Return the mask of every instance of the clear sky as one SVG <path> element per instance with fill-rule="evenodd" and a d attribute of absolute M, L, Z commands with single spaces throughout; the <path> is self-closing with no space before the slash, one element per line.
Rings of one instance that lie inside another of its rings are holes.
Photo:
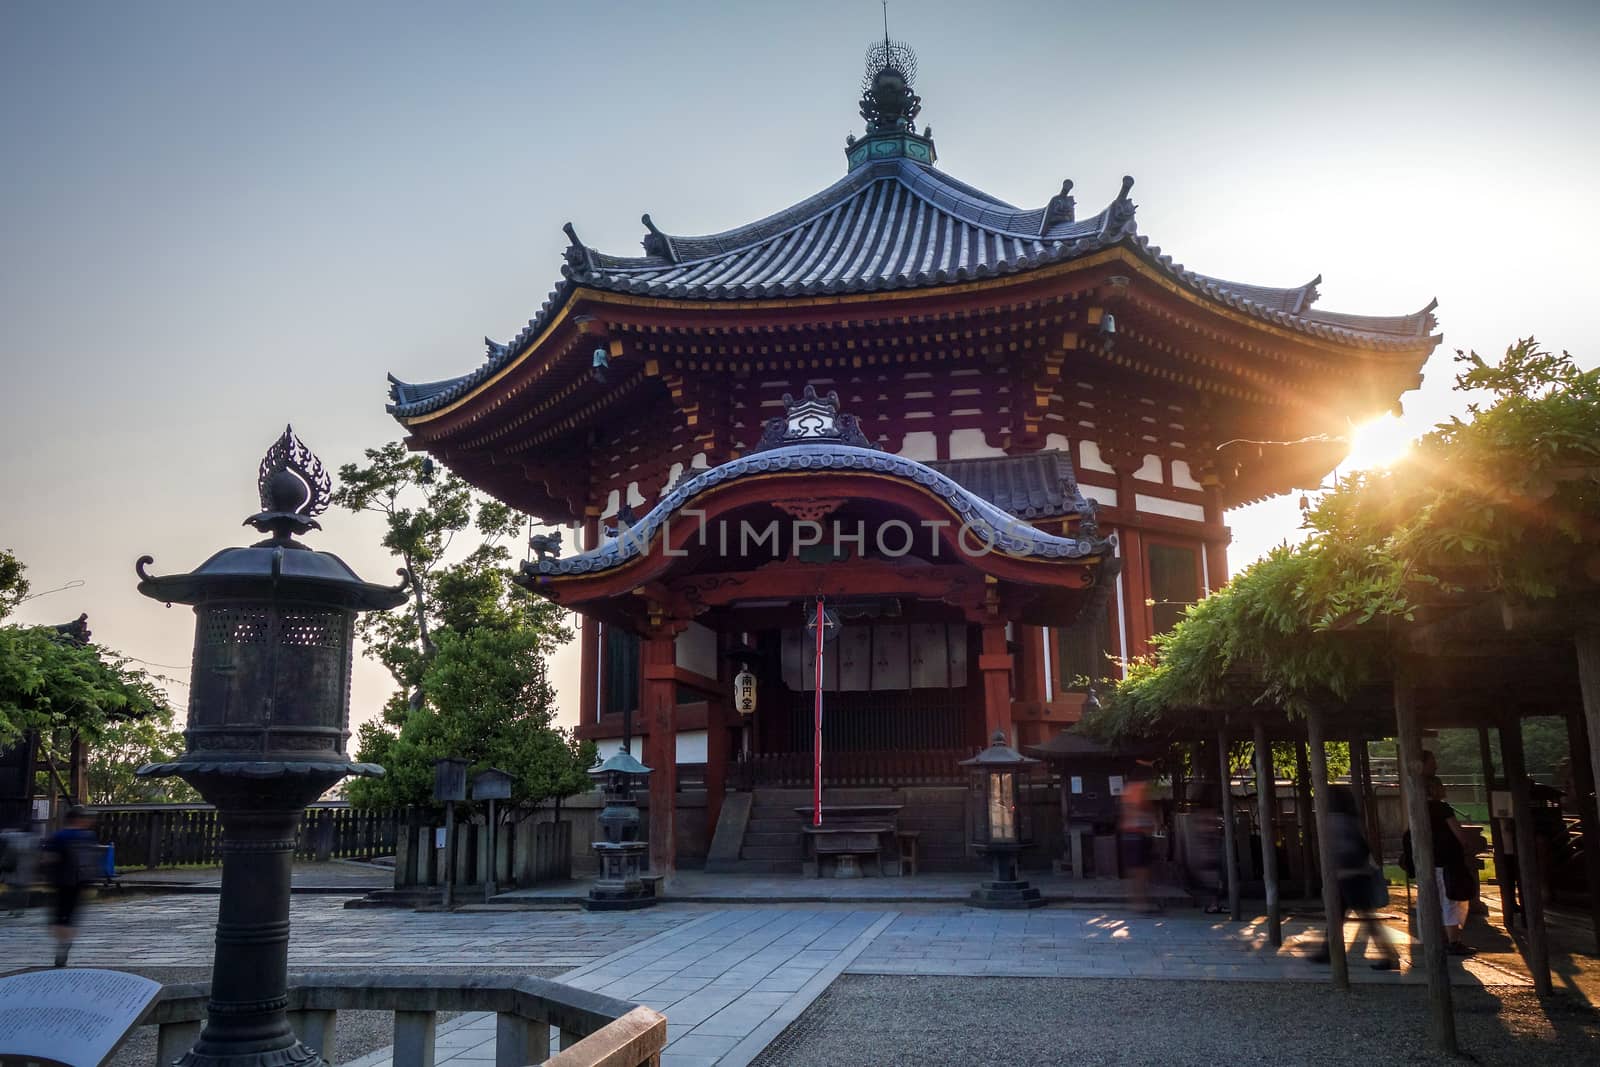
<path fill-rule="evenodd" d="M 877 0 L 811 0 L 805 3 L 0 2 L 0 500 L 0 544 L 20 554 L 38 591 L 81 578 L 85 585 L 25 604 L 21 620 L 55 623 L 88 611 L 97 639 L 187 677 L 192 615 L 138 597 L 131 563 L 148 551 L 160 572 L 191 568 L 218 547 L 244 542 L 258 458 L 288 420 L 332 468 L 398 433 L 384 412 L 386 371 L 420 381 L 468 371 L 481 359 L 483 334 L 506 338 L 534 313 L 557 277 L 567 219 L 588 243 L 625 254 L 636 250 L 645 209 L 668 232 L 711 232 L 750 221 L 821 189 L 842 175 L 866 44 L 881 30 Z M 1141 229 L 1195 270 L 1250 282 L 1292 286 L 1322 272 L 1322 307 L 1370 313 L 1410 313 L 1437 295 L 1445 343 L 1404 406 L 1418 430 L 1460 406 L 1448 393 L 1453 347 L 1495 351 L 1528 332 L 1592 365 L 1600 356 L 1594 287 L 1600 216 L 1592 186 L 1600 167 L 1600 6 L 1590 2 L 1101 3 L 893 1 L 890 29 L 920 53 L 919 91 L 946 171 L 1015 204 L 1040 206 L 1071 176 L 1081 211 L 1097 211 L 1132 173 Z M 393 575 L 375 523 L 334 513 L 312 539 L 376 581 Z M 1286 499 L 1233 514 L 1235 565 L 1292 533 L 1296 511 Z M 371 714 L 390 686 L 370 661 L 356 671 L 355 715 Z M 565 698 L 575 698 L 575 648 L 557 666 Z"/>

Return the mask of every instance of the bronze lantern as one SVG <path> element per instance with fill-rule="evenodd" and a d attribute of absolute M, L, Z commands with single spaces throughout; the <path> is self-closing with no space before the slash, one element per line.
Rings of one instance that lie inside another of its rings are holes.
<path fill-rule="evenodd" d="M 143 777 L 179 776 L 218 809 L 222 827 L 222 882 L 207 1022 L 196 1045 L 177 1062 L 188 1067 L 298 1067 L 322 1064 L 324 1052 L 300 1044 L 285 1015 L 291 862 L 302 809 L 347 775 L 382 775 L 382 767 L 351 762 L 346 754 L 354 628 L 359 612 L 390 609 L 406 602 L 406 580 L 393 588 L 364 582 L 337 555 L 312 550 L 294 538 L 320 526 L 313 518 L 330 504 L 330 481 L 320 462 L 288 427 L 262 460 L 258 477 L 261 511 L 244 521 L 270 537 L 249 546 L 223 549 L 189 573 L 158 576 L 148 573 L 149 555 L 138 560 L 139 592 L 155 600 L 193 606 L 196 622 L 185 753 L 175 761 L 144 766 L 136 772 Z"/>
<path fill-rule="evenodd" d="M 1018 878 L 1018 854 L 1033 844 L 1032 809 L 1029 785 L 1040 760 L 1024 756 L 1005 744 L 1003 732 L 996 731 L 989 747 L 960 765 L 970 770 L 970 804 L 973 846 L 993 860 L 993 879 L 972 892 L 969 902 L 978 907 L 1013 909 L 1040 907 L 1045 903 L 1039 890 Z"/>
<path fill-rule="evenodd" d="M 651 906 L 657 900 L 651 887 L 644 882 L 642 876 L 648 862 L 648 843 L 639 839 L 641 821 L 633 790 L 653 772 L 631 755 L 625 739 L 624 747 L 588 772 L 601 788 L 606 805 L 597 819 L 605 839 L 592 844 L 600 865 L 600 873 L 585 902 L 588 910 L 624 910 Z"/>

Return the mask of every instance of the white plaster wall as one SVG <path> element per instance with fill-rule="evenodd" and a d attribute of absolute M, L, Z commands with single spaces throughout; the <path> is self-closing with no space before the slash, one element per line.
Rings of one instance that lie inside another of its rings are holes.
<path fill-rule="evenodd" d="M 1004 456 L 1005 451 L 987 444 L 982 430 L 977 428 L 967 428 L 952 431 L 949 436 L 949 454 L 951 459 L 971 459 Z"/>
<path fill-rule="evenodd" d="M 1202 505 L 1170 500 L 1144 494 L 1136 494 L 1135 506 L 1138 511 L 1195 521 L 1205 521 L 1205 512 Z"/>
<path fill-rule="evenodd" d="M 679 764 L 690 763 L 707 763 L 708 743 L 708 732 L 704 730 L 696 731 L 681 731 L 677 734 L 676 745 L 676 759 Z"/>
<path fill-rule="evenodd" d="M 1117 490 L 1113 488 L 1107 488 L 1079 483 L 1079 488 L 1086 498 L 1104 507 L 1117 507 L 1119 499 Z"/>
<path fill-rule="evenodd" d="M 1080 443 L 1079 452 L 1079 468 L 1083 470 L 1114 474 L 1113 468 L 1103 460 L 1097 442 L 1090 440 L 1085 440 Z"/>
<path fill-rule="evenodd" d="M 1070 459 L 1071 453 L 1071 447 L 1069 439 L 1064 434 L 1054 433 L 1050 433 L 1046 435 L 1045 444 L 1045 449 L 1052 449 L 1066 452 Z"/>
<path fill-rule="evenodd" d="M 1152 454 L 1146 454 L 1143 458 L 1142 466 L 1132 475 L 1136 479 L 1159 483 L 1163 481 L 1162 465 L 1159 456 Z"/>
<path fill-rule="evenodd" d="M 1175 487 L 1193 490 L 1202 490 L 1203 486 L 1194 479 L 1190 468 L 1187 462 L 1182 460 L 1175 460 L 1171 463 L 1172 483 Z"/>
<path fill-rule="evenodd" d="M 711 678 L 716 678 L 718 674 L 716 633 L 703 625 L 691 622 L 686 629 L 675 638 L 675 663 L 680 667 Z"/>
<path fill-rule="evenodd" d="M 899 455 L 905 458 L 921 462 L 937 460 L 938 436 L 930 431 L 906 432 Z"/>

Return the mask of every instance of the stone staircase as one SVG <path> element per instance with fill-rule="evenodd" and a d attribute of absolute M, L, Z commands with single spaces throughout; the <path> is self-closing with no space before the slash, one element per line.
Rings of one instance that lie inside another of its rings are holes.
<path fill-rule="evenodd" d="M 756 788 L 746 805 L 725 805 L 716 838 L 725 844 L 720 855 L 708 856 L 705 870 L 710 873 L 772 874 L 801 874 L 804 851 L 801 817 L 794 809 L 813 802 L 810 789 Z M 900 829 L 918 831 L 921 869 L 926 870 L 975 870 L 981 862 L 967 854 L 965 835 L 965 790 L 959 787 L 918 787 L 894 788 L 826 788 L 823 804 L 901 804 Z M 739 840 L 737 858 L 732 855 L 731 842 Z M 740 835 L 737 819 L 746 820 Z"/>

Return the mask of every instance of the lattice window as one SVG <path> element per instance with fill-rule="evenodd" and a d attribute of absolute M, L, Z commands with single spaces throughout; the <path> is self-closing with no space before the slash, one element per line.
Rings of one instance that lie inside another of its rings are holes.
<path fill-rule="evenodd" d="M 264 643 L 269 639 L 270 625 L 270 613 L 267 609 L 230 607 L 207 609 L 203 624 L 203 642 L 207 645 L 239 645 Z"/>
<path fill-rule="evenodd" d="M 280 641 L 281 645 L 331 649 L 340 649 L 343 644 L 343 616 L 337 612 L 316 611 L 302 611 L 283 614 Z"/>

